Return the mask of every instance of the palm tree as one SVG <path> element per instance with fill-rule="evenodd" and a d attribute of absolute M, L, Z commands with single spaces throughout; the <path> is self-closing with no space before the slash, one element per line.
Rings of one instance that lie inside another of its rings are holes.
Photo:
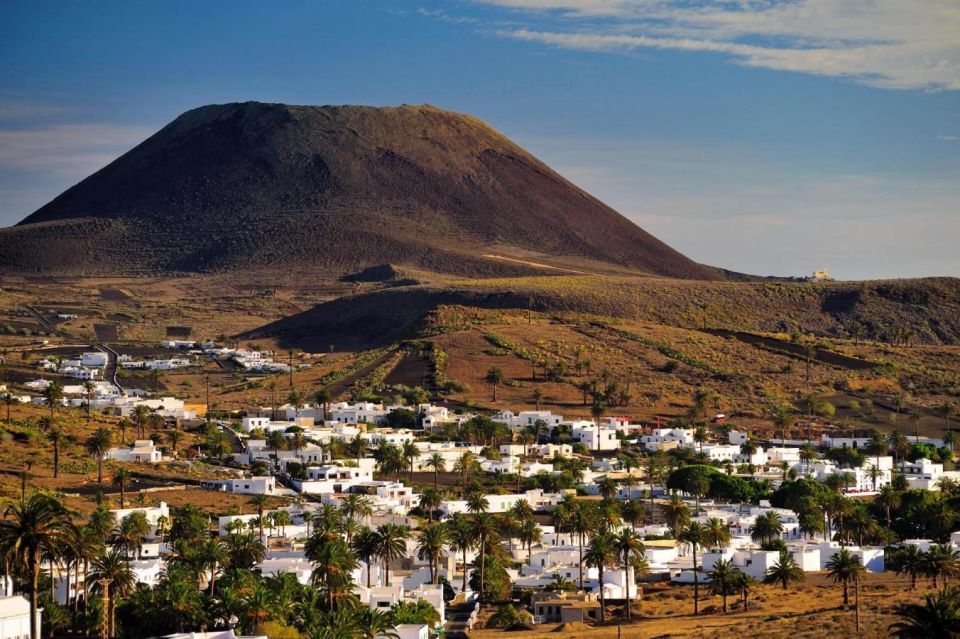
<path fill-rule="evenodd" d="M 8 506 L 0 523 L 0 560 L 7 566 L 22 566 L 29 577 L 30 603 L 30 630 L 32 639 L 40 639 L 39 629 L 36 625 L 40 568 L 41 561 L 44 556 L 55 560 L 61 556 L 65 543 L 69 517 L 65 508 L 54 498 L 43 493 L 35 493 L 25 500 L 20 500 Z"/>
<path fill-rule="evenodd" d="M 182 440 L 183 434 L 181 431 L 175 429 L 167 432 L 167 438 L 170 444 L 173 457 L 178 457 L 178 443 Z"/>
<path fill-rule="evenodd" d="M 346 522 L 355 522 L 359 519 L 366 519 L 373 515 L 373 508 L 368 498 L 362 495 L 352 493 L 345 496 L 340 505 L 340 509 Z M 348 526 L 347 535 L 347 542 L 350 543 L 352 539 L 352 533 Z"/>
<path fill-rule="evenodd" d="M 53 418 L 57 406 L 59 406 L 63 398 L 63 385 L 58 381 L 53 379 L 43 392 L 43 397 L 50 410 L 50 417 Z"/>
<path fill-rule="evenodd" d="M 691 547 L 693 560 L 694 588 L 694 615 L 699 614 L 699 572 L 697 564 L 697 546 L 702 545 L 702 541 L 704 536 L 704 527 L 698 522 L 695 521 L 688 524 L 681 532 L 677 539 L 681 542 L 687 544 Z"/>
<path fill-rule="evenodd" d="M 960 636 L 960 589 L 946 587 L 934 594 L 926 594 L 924 604 L 908 603 L 897 606 L 896 613 L 902 620 L 890 625 L 891 636 L 901 639 L 948 639 Z"/>
<path fill-rule="evenodd" d="M 352 621 L 357 633 L 358 639 L 399 639 L 392 614 L 382 612 L 368 607 L 364 607 L 352 612 Z"/>
<path fill-rule="evenodd" d="M 857 586 L 865 570 L 859 556 L 853 554 L 846 548 L 842 548 L 834 554 L 825 566 L 828 572 L 828 578 L 834 583 L 841 583 L 843 587 L 843 604 L 845 608 L 849 605 L 849 585 L 852 581 Z"/>
<path fill-rule="evenodd" d="M 62 433 L 57 427 L 52 427 L 47 436 L 47 440 L 52 444 L 53 450 L 54 473 L 53 474 L 54 478 L 59 477 L 59 458 L 60 446 L 62 439 Z"/>
<path fill-rule="evenodd" d="M 209 572 L 210 577 L 209 582 L 209 591 L 211 597 L 214 593 L 217 574 L 220 569 L 230 564 L 231 557 L 228 547 L 223 543 L 217 539 L 210 538 L 204 541 L 198 550 L 197 555 L 197 563 L 201 573 L 205 572 Z"/>
<path fill-rule="evenodd" d="M 897 575 L 909 575 L 911 582 L 911 590 L 916 590 L 918 578 L 924 575 L 926 570 L 926 559 L 925 554 L 915 545 L 911 544 L 902 549 L 899 555 L 899 567 L 897 570 Z"/>
<path fill-rule="evenodd" d="M 704 533 L 703 543 L 706 548 L 725 548 L 731 543 L 731 534 L 727 525 L 724 521 L 718 518 L 711 518 L 706 521 Z"/>
<path fill-rule="evenodd" d="M 438 452 L 435 452 L 430 455 L 424 464 L 428 468 L 432 468 L 434 472 L 434 488 L 438 488 L 438 473 L 446 470 L 445 460 L 442 454 Z"/>
<path fill-rule="evenodd" d="M 475 514 L 488 512 L 489 506 L 489 501 L 481 491 L 473 491 L 467 495 L 466 505 L 468 512 Z"/>
<path fill-rule="evenodd" d="M 279 450 L 286 448 L 287 439 L 281 431 L 272 431 L 267 435 L 266 442 L 267 446 L 274 451 L 274 456 L 275 468 L 279 468 Z"/>
<path fill-rule="evenodd" d="M 944 418 L 944 428 L 945 432 L 950 432 L 950 419 L 956 412 L 956 406 L 948 401 L 944 401 L 937 409 Z"/>
<path fill-rule="evenodd" d="M 584 557 L 586 564 L 597 568 L 599 575 L 600 607 L 600 623 L 604 623 L 605 617 L 604 569 L 615 564 L 618 556 L 618 547 L 616 538 L 610 533 L 603 531 L 593 537 L 590 541 Z"/>
<path fill-rule="evenodd" d="M 3 396 L 3 402 L 5 406 L 6 412 L 6 421 L 8 425 L 12 424 L 10 412 L 13 405 L 19 401 L 14 397 L 12 393 L 6 392 Z"/>
<path fill-rule="evenodd" d="M 438 583 L 439 571 L 439 561 L 447 555 L 445 547 L 450 542 L 446 526 L 443 522 L 429 525 L 422 529 L 418 540 L 417 555 L 419 559 L 428 561 L 432 584 Z"/>
<path fill-rule="evenodd" d="M 533 398 L 536 405 L 536 409 L 539 413 L 541 407 L 541 403 L 544 397 L 544 391 L 538 387 L 533 390 Z"/>
<path fill-rule="evenodd" d="M 768 583 L 780 583 L 785 591 L 790 583 L 798 583 L 803 581 L 805 577 L 804 571 L 796 562 L 791 554 L 785 549 L 781 549 L 778 562 L 775 563 L 767 570 L 765 580 Z"/>
<path fill-rule="evenodd" d="M 117 423 L 117 427 L 120 433 L 120 438 L 119 442 L 122 446 L 125 442 L 125 436 L 127 429 L 132 427 L 133 425 L 127 417 L 121 417 Z"/>
<path fill-rule="evenodd" d="M 784 529 L 782 521 L 778 513 L 774 511 L 767 511 L 757 516 L 754 522 L 749 529 L 752 541 L 762 544 L 769 544 L 781 538 Z"/>
<path fill-rule="evenodd" d="M 413 474 L 415 462 L 420 457 L 420 450 L 412 440 L 409 440 L 404 442 L 401 448 L 401 457 L 409 471 L 410 485 L 413 486 Z"/>
<path fill-rule="evenodd" d="M 103 484 L 103 466 L 104 460 L 112 445 L 112 436 L 109 430 L 102 427 L 95 430 L 93 434 L 87 439 L 85 446 L 88 453 L 92 456 L 96 458 L 98 466 L 98 483 Z"/>
<path fill-rule="evenodd" d="M 455 463 L 453 471 L 460 475 L 461 490 L 462 494 L 466 494 L 467 477 L 477 466 L 476 456 L 471 451 L 467 450 L 462 453 Z"/>
<path fill-rule="evenodd" d="M 462 592 L 466 593 L 467 583 L 467 552 L 474 547 L 476 539 L 473 528 L 470 521 L 461 513 L 455 513 L 447 522 L 448 532 L 451 548 L 455 552 L 463 552 L 463 579 Z"/>
<path fill-rule="evenodd" d="M 371 588 L 371 577 L 373 560 L 378 556 L 378 552 L 380 540 L 379 534 L 367 527 L 364 527 L 353 536 L 352 547 L 357 556 L 367 565 L 367 588 Z"/>
<path fill-rule="evenodd" d="M 735 586 L 741 595 L 742 610 L 747 611 L 749 606 L 749 594 L 752 586 L 757 583 L 756 579 L 750 575 L 739 570 L 738 573 L 735 577 Z"/>
<path fill-rule="evenodd" d="M 941 576 L 945 586 L 950 578 L 960 575 L 960 552 L 953 550 L 951 546 L 944 544 L 933 545 L 924 555 L 924 574 L 932 579 L 934 589 L 938 588 Z"/>
<path fill-rule="evenodd" d="M 237 532 L 228 534 L 225 543 L 230 560 L 229 564 L 231 568 L 251 569 L 257 564 L 263 561 L 266 555 L 266 549 L 262 541 L 254 532 Z"/>
<path fill-rule="evenodd" d="M 410 530 L 405 526 L 387 523 L 380 526 L 375 530 L 378 537 L 378 548 L 377 555 L 382 560 L 385 573 L 385 585 L 390 586 L 390 576 L 389 563 L 406 555 L 406 541 L 410 536 Z"/>
<path fill-rule="evenodd" d="M 903 466 L 906 461 L 907 455 L 910 449 L 910 443 L 906 436 L 901 431 L 894 431 L 888 435 L 888 440 L 889 446 L 893 453 L 894 459 L 899 459 L 901 466 L 901 474 L 903 471 Z"/>
<path fill-rule="evenodd" d="M 146 404 L 138 404 L 133 409 L 132 413 L 133 421 L 137 429 L 137 437 L 143 439 L 145 428 L 146 423 L 151 412 L 151 410 Z"/>
<path fill-rule="evenodd" d="M 478 559 L 480 576 L 480 598 L 483 599 L 485 592 L 485 560 L 488 541 L 497 538 L 499 533 L 499 528 L 495 518 L 488 513 L 484 512 L 480 512 L 474 516 L 472 523 L 473 535 L 479 542 L 480 555 Z"/>
<path fill-rule="evenodd" d="M 690 520 L 690 514 L 687 505 L 678 497 L 674 496 L 670 500 L 663 508 L 665 520 L 674 538 L 678 538 L 679 533 L 686 527 Z"/>
<path fill-rule="evenodd" d="M 588 506 L 586 502 L 576 502 L 571 511 L 571 516 L 569 524 L 569 531 L 577 537 L 579 553 L 579 589 L 583 591 L 583 552 L 584 542 L 587 536 L 594 531 L 596 527 L 596 523 L 593 510 Z"/>
<path fill-rule="evenodd" d="M 646 509 L 645 504 L 641 501 L 631 499 L 627 499 L 621 503 L 620 508 L 624 521 L 629 522 L 635 530 L 637 524 L 646 524 Z"/>
<path fill-rule="evenodd" d="M 106 613 L 108 621 L 109 636 L 116 636 L 115 613 L 117 598 L 126 596 L 133 592 L 137 582 L 137 578 L 131 569 L 127 559 L 119 549 L 112 549 L 94 558 L 91 566 L 92 570 L 86 577 L 86 583 L 93 592 L 101 592 L 103 584 L 107 584 L 106 598 L 109 603 Z"/>
<path fill-rule="evenodd" d="M 631 578 L 630 567 L 637 560 L 643 560 L 645 553 L 645 549 L 642 540 L 638 534 L 631 529 L 623 528 L 615 538 L 615 544 L 623 565 L 626 587 L 626 615 L 629 620 L 631 616 L 632 599 L 631 596 L 631 582 L 635 581 L 636 575 Z"/>
<path fill-rule="evenodd" d="M 517 537 L 521 543 L 521 547 L 526 547 L 528 551 L 528 565 L 532 554 L 532 544 L 541 542 L 542 536 L 542 530 L 538 524 L 532 519 L 522 519 L 517 529 Z"/>
<path fill-rule="evenodd" d="M 256 494 L 251 497 L 250 503 L 256 510 L 258 518 L 259 534 L 260 538 L 263 539 L 263 533 L 264 511 L 269 503 L 269 500 L 267 496 L 263 494 Z"/>
<path fill-rule="evenodd" d="M 357 566 L 357 558 L 352 549 L 336 534 L 317 529 L 305 545 L 305 555 L 314 565 L 312 580 L 325 597 L 327 610 L 332 610 L 340 603 L 348 600 L 351 595 L 352 585 L 351 573 Z M 405 528 L 394 524 L 386 524 L 380 528 L 391 526 L 405 530 Z M 399 543 L 405 548 L 402 538 Z M 380 535 L 380 541 L 384 540 L 384 535 Z"/>
<path fill-rule="evenodd" d="M 419 507 L 427 513 L 429 522 L 432 522 L 433 514 L 442 502 L 442 496 L 438 489 L 428 487 L 422 491 L 419 501 Z"/>
<path fill-rule="evenodd" d="M 150 531 L 150 525 L 142 511 L 135 511 L 122 519 L 119 524 L 111 533 L 108 539 L 109 543 L 118 547 L 128 556 L 139 558 L 144 538 Z"/>
<path fill-rule="evenodd" d="M 118 487 L 120 491 L 120 508 L 125 509 L 125 498 L 126 486 L 131 478 L 131 472 L 125 467 L 120 466 L 114 470 L 113 477 L 113 484 Z"/>
<path fill-rule="evenodd" d="M 727 614 L 728 610 L 727 599 L 730 594 L 736 594 L 739 580 L 738 577 L 739 569 L 734 566 L 730 560 L 719 560 L 707 574 L 710 579 L 710 591 L 711 595 L 722 597 L 722 612 Z"/>
<path fill-rule="evenodd" d="M 879 494 L 875 498 L 874 503 L 885 511 L 886 519 L 887 528 L 890 528 L 892 519 L 892 512 L 900 507 L 901 499 L 901 493 L 896 490 L 892 484 L 886 484 L 880 488 Z"/>
<path fill-rule="evenodd" d="M 485 381 L 492 386 L 493 392 L 492 397 L 492 401 L 497 402 L 497 387 L 503 382 L 504 376 L 503 370 L 498 367 L 492 367 L 488 369 L 485 377 Z"/>
<path fill-rule="evenodd" d="M 326 388 L 321 388 L 315 395 L 315 399 L 318 405 L 320 405 L 323 409 L 323 420 L 326 421 L 329 413 L 329 406 L 332 400 L 331 392 Z"/>

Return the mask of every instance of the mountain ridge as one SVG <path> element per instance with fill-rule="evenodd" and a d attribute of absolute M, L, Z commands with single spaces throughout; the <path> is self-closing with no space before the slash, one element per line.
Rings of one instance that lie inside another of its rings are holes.
<path fill-rule="evenodd" d="M 463 275 L 534 272 L 519 265 L 493 264 L 483 256 L 492 245 L 540 256 L 594 261 L 602 265 L 654 275 L 696 279 L 724 279 L 722 271 L 691 261 L 575 185 L 479 119 L 428 105 L 389 107 L 341 106 L 300 106 L 247 102 L 203 106 L 186 112 L 127 153 L 63 193 L 11 228 L 0 230 L 0 269 L 41 273 L 114 271 L 125 273 L 246 269 L 254 266 L 315 268 L 342 274 L 378 264 L 399 263 Z M 72 255 L 30 255 L 42 243 Z"/>

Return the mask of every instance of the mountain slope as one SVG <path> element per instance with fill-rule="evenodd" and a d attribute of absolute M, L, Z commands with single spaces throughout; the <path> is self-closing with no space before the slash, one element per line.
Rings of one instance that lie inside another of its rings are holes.
<path fill-rule="evenodd" d="M 535 265 L 489 259 L 490 254 L 593 262 L 612 268 L 681 278 L 720 279 L 722 273 L 684 257 L 565 179 L 530 154 L 477 119 L 428 106 L 372 107 L 318 107 L 244 103 L 206 106 L 185 113 L 127 154 L 68 190 L 12 228 L 0 230 L 0 268 L 7 271 L 66 273 L 144 273 L 273 268 L 303 268 L 341 274 L 370 265 L 394 263 L 465 275 L 537 273 Z"/>

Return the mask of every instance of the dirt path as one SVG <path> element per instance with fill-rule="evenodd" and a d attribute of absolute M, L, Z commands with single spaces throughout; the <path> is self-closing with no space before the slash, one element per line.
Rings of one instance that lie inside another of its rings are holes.
<path fill-rule="evenodd" d="M 587 275 L 599 277 L 603 277 L 601 274 L 553 266 L 541 263 L 502 256 L 494 254 L 483 254 L 482 257 L 490 259 L 505 261 L 543 269 L 580 275 Z"/>
<path fill-rule="evenodd" d="M 795 344 L 759 335 L 723 329 L 701 329 L 701 331 L 715 336 L 726 337 L 731 337 L 748 344 L 785 355 L 805 360 L 804 346 L 800 344 Z M 880 365 L 870 361 L 847 356 L 816 348 L 813 361 L 851 370 L 866 370 L 875 368 Z"/>

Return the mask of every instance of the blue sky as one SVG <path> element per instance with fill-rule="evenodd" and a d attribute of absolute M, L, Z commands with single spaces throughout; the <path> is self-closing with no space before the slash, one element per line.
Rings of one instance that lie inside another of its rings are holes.
<path fill-rule="evenodd" d="M 757 274 L 804 274 L 822 266 L 847 279 L 960 274 L 960 4 L 953 0 L 843 0 L 518 0 L 287 2 L 8 2 L 0 3 L 0 224 L 12 224 L 152 133 L 183 111 L 205 103 L 256 100 L 312 104 L 372 104 L 429 103 L 479 116 L 580 185 L 671 245 L 699 261 Z"/>

